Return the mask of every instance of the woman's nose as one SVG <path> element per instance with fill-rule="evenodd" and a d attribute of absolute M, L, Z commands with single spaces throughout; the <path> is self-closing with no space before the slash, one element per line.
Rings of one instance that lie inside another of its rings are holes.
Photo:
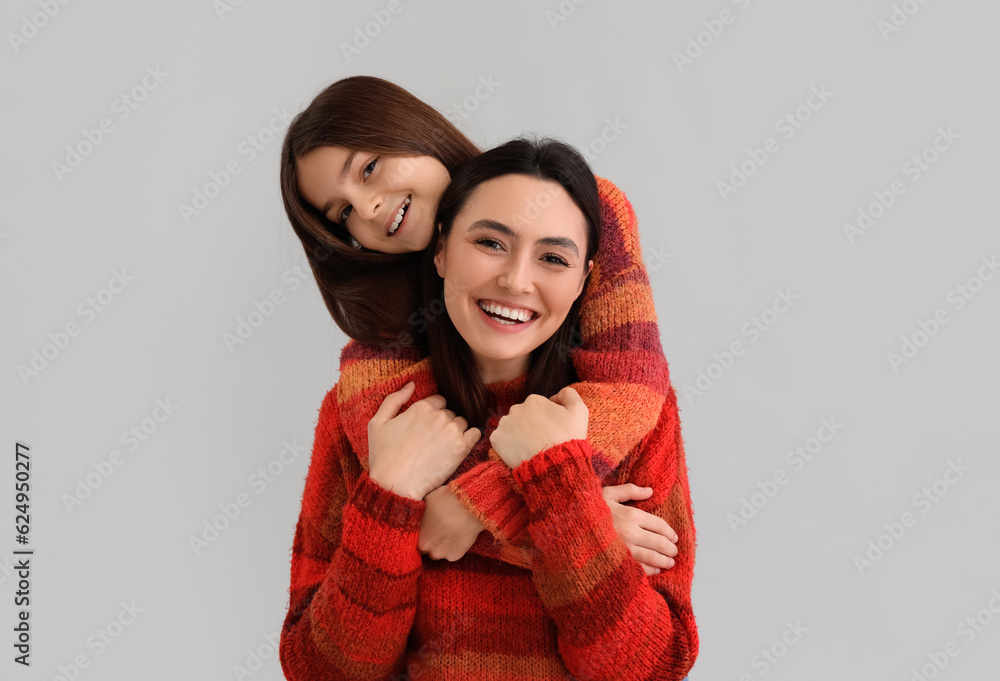
<path fill-rule="evenodd" d="M 533 287 L 533 283 L 531 279 L 531 273 L 530 262 L 528 257 L 515 254 L 508 258 L 504 265 L 499 279 L 498 284 L 509 290 L 513 293 L 521 293 L 530 292 Z"/>

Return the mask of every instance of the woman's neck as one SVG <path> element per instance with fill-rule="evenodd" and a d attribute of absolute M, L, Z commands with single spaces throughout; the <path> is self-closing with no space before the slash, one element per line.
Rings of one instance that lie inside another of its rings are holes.
<path fill-rule="evenodd" d="M 484 385 L 505 381 L 511 381 L 527 374 L 530 364 L 528 355 L 506 360 L 499 360 L 484 358 L 473 354 L 482 381 Z"/>

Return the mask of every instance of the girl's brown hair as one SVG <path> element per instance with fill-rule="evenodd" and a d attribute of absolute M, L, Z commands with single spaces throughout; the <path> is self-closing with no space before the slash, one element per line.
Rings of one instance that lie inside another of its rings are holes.
<path fill-rule="evenodd" d="M 466 418 L 470 426 L 484 427 L 488 416 L 487 394 L 469 347 L 444 310 L 443 282 L 434 265 L 434 254 L 439 241 L 449 236 L 455 219 L 478 186 L 490 179 L 512 174 L 520 174 L 560 184 L 580 209 L 587 223 L 587 242 L 585 262 L 592 260 L 599 250 L 600 220 L 600 197 L 595 177 L 584 158 L 572 146 L 550 139 L 534 140 L 516 139 L 486 152 L 456 170 L 439 204 L 437 218 L 442 230 L 435 233 L 430 246 L 424 253 L 421 287 L 422 319 L 439 393 L 446 398 L 449 408 Z M 581 343 L 578 325 L 582 293 L 574 302 L 562 324 L 552 336 L 531 354 L 526 389 L 528 393 L 549 397 L 576 379 L 570 359 L 570 351 Z"/>
<path fill-rule="evenodd" d="M 347 228 L 326 218 L 300 195 L 296 160 L 316 148 L 328 146 L 399 156 L 426 155 L 438 159 L 451 174 L 458 166 L 480 154 L 480 150 L 440 113 L 398 85 L 376 77 L 356 76 L 339 80 L 323 90 L 292 121 L 285 136 L 280 160 L 280 184 L 284 207 L 292 227 L 301 242 L 325 303 L 336 324 L 350 337 L 366 345 L 411 344 L 410 319 L 416 308 L 421 253 L 387 254 L 352 248 Z"/>

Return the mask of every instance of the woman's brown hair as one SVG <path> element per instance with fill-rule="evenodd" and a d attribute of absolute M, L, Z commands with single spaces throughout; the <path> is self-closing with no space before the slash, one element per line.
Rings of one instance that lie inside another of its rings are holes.
<path fill-rule="evenodd" d="M 421 253 L 387 254 L 352 248 L 347 228 L 326 218 L 300 194 L 296 160 L 315 149 L 328 146 L 399 156 L 426 155 L 438 159 L 451 174 L 458 166 L 480 154 L 480 150 L 443 115 L 401 87 L 382 79 L 369 76 L 354 76 L 337 81 L 318 94 L 308 106 L 291 121 L 283 143 L 280 165 L 280 184 L 284 208 L 293 229 L 301 242 L 325 303 L 336 324 L 350 337 L 366 345 L 410 345 L 410 318 L 416 308 L 417 291 L 421 262 Z"/>
<path fill-rule="evenodd" d="M 522 138 L 513 140 L 486 152 L 457 169 L 438 206 L 437 221 L 441 227 L 424 253 L 421 277 L 421 324 L 425 327 L 426 341 L 440 394 L 445 397 L 450 408 L 467 419 L 470 426 L 484 427 L 488 414 L 487 394 L 469 347 L 444 310 L 443 282 L 434 265 L 434 254 L 439 241 L 449 236 L 455 219 L 478 186 L 490 179 L 512 174 L 520 174 L 560 184 L 580 209 L 587 224 L 587 242 L 585 262 L 592 260 L 599 250 L 600 220 L 600 198 L 596 180 L 585 159 L 571 146 L 551 139 L 531 140 Z M 526 389 L 528 393 L 549 397 L 576 380 L 569 352 L 581 343 L 578 325 L 582 294 L 574 302 L 562 324 L 552 336 L 531 354 Z"/>

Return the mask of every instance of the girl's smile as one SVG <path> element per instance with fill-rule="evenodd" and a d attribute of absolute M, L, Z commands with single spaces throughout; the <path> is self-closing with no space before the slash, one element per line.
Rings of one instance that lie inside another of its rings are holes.
<path fill-rule="evenodd" d="M 403 253 L 425 250 L 433 237 L 434 219 L 438 203 L 450 180 L 450 175 L 442 163 L 430 156 L 391 156 L 330 146 L 315 148 L 297 160 L 298 185 L 303 197 L 329 221 L 342 225 L 364 248 L 384 253 Z"/>

